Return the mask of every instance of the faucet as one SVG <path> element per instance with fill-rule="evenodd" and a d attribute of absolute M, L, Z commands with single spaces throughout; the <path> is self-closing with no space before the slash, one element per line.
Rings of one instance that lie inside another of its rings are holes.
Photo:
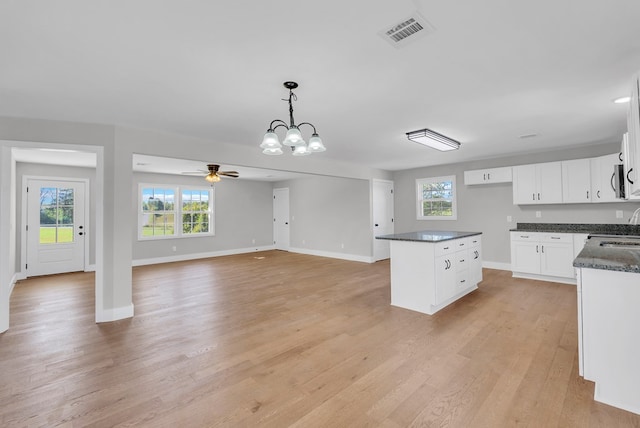
<path fill-rule="evenodd" d="M 629 221 L 629 224 L 637 225 L 640 220 L 640 208 L 639 208 L 635 210 Z"/>

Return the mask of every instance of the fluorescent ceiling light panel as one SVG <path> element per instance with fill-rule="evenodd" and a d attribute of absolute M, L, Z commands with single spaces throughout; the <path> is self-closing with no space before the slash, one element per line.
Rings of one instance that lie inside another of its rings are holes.
<path fill-rule="evenodd" d="M 458 150 L 461 144 L 461 143 L 436 132 L 425 128 L 423 129 L 406 133 L 408 139 L 417 143 L 442 151 Z"/>

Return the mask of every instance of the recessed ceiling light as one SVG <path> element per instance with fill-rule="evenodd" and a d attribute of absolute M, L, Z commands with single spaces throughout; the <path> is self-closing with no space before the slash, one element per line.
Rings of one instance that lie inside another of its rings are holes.
<path fill-rule="evenodd" d="M 623 97 L 617 98 L 613 100 L 614 103 L 619 104 L 627 103 L 630 101 L 630 97 L 628 96 Z"/>
<path fill-rule="evenodd" d="M 519 136 L 520 139 L 524 139 L 536 137 L 539 135 L 535 133 L 531 133 L 529 134 L 524 134 Z"/>

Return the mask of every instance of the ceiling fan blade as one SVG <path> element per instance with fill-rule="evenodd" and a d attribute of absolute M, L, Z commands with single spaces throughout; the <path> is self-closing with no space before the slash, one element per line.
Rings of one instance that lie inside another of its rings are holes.
<path fill-rule="evenodd" d="M 239 173 L 236 171 L 218 171 L 217 174 L 222 176 L 226 176 L 234 178 L 238 178 L 239 177 Z"/>
<path fill-rule="evenodd" d="M 200 176 L 207 173 L 207 171 L 188 171 L 186 172 L 181 172 L 182 175 L 189 175 Z"/>

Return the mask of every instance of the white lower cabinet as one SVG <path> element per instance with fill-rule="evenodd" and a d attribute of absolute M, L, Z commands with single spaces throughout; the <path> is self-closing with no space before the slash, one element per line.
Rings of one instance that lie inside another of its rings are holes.
<path fill-rule="evenodd" d="M 575 283 L 575 272 L 573 268 L 574 252 L 573 235 L 569 233 L 515 232 L 511 233 L 511 268 L 514 277 L 521 277 L 553 280 L 571 283 Z"/>
<path fill-rule="evenodd" d="M 434 243 L 391 240 L 391 304 L 400 307 L 417 311 L 428 314 L 432 314 L 477 288 L 477 284 L 482 280 L 481 235 Z"/>

